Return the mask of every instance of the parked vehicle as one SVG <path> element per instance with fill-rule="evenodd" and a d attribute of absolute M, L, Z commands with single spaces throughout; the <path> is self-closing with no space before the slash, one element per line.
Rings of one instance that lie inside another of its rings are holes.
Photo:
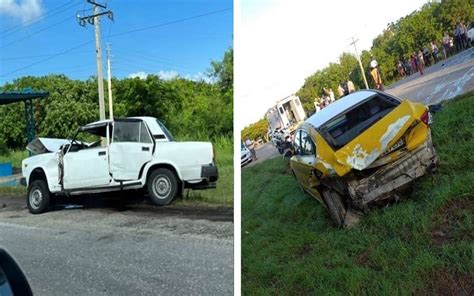
<path fill-rule="evenodd" d="M 241 167 L 242 167 L 251 162 L 252 162 L 253 159 L 251 151 L 243 144 L 245 143 L 241 143 Z"/>
<path fill-rule="evenodd" d="M 196 189 L 204 189 L 215 188 L 218 177 L 218 171 L 215 165 L 215 152 L 210 142 L 176 142 L 168 130 L 158 119 L 151 117 L 135 117 L 94 122 L 79 128 L 72 140 L 58 139 L 38 138 L 28 144 L 27 149 L 36 155 L 22 161 L 23 184 L 28 185 L 27 204 L 30 212 L 36 214 L 47 210 L 53 195 L 73 195 L 143 188 L 147 190 L 153 203 L 157 205 L 169 205 L 185 188 Z"/>
<path fill-rule="evenodd" d="M 300 187 L 325 205 L 332 219 L 337 226 L 350 225 L 358 220 L 359 213 L 366 211 L 371 205 L 384 200 L 397 199 L 408 185 L 434 168 L 437 162 L 437 157 L 431 141 L 430 122 L 430 114 L 426 106 L 406 100 L 401 100 L 383 92 L 368 90 L 353 93 L 331 104 L 305 121 L 296 131 L 294 142 L 294 154 L 290 161 L 290 165 Z"/>
<path fill-rule="evenodd" d="M 467 32 L 467 37 L 469 46 L 470 45 L 474 45 L 474 21 L 470 23 L 469 28 Z"/>
<path fill-rule="evenodd" d="M 306 115 L 299 98 L 293 95 L 276 102 L 276 105 L 269 109 L 265 115 L 266 118 L 269 124 L 269 129 L 273 132 L 282 129 L 287 129 L 291 133 L 294 131 L 296 127 L 306 119 Z"/>

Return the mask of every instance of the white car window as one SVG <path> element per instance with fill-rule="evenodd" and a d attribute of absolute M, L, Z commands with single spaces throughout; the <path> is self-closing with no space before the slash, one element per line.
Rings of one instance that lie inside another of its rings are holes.
<path fill-rule="evenodd" d="M 118 121 L 114 123 L 114 129 L 113 142 L 139 142 L 140 130 L 140 124 L 142 124 L 138 121 L 130 121 L 132 122 L 124 121 Z"/>

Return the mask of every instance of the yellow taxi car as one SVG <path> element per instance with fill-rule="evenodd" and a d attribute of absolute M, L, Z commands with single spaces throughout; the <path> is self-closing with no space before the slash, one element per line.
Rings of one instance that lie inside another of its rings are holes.
<path fill-rule="evenodd" d="M 397 199 L 413 180 L 422 176 L 434 168 L 437 162 L 437 156 L 432 144 L 430 126 L 431 116 L 427 107 L 422 104 L 400 99 L 383 92 L 372 90 L 366 90 L 353 93 L 338 100 L 313 115 L 297 128 L 293 142 L 294 154 L 290 160 L 290 165 L 300 187 L 325 205 L 333 221 L 339 226 L 347 226 L 356 222 L 360 214 L 368 210 L 370 205 L 382 201 Z"/>

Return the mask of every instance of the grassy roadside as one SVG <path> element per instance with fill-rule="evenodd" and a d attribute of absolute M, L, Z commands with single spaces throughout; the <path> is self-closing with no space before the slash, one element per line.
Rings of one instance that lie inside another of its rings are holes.
<path fill-rule="evenodd" d="M 450 100 L 439 113 L 434 115 L 433 132 L 434 143 L 441 160 L 437 172 L 416 182 L 413 197 L 385 209 L 374 210 L 362 218 L 360 224 L 351 229 L 338 230 L 332 226 L 328 215 L 322 205 L 299 190 L 285 163 L 279 157 L 244 170 L 242 174 L 242 290 L 244 295 L 273 295 L 334 294 L 351 295 L 355 294 L 386 295 L 437 294 L 470 295 L 474 293 L 474 250 L 472 246 L 474 232 L 474 92 Z"/>
<path fill-rule="evenodd" d="M 188 196 L 186 198 L 186 191 L 183 199 L 178 199 L 176 203 L 193 205 L 194 204 L 207 204 L 228 206 L 233 207 L 233 143 L 231 139 L 225 137 L 214 139 L 213 144 L 216 151 L 216 160 L 219 172 L 219 179 L 217 183 L 217 188 L 203 191 L 190 191 Z M 4 155 L 0 155 L 0 162 L 12 162 L 13 166 L 19 168 L 21 165 L 21 161 L 28 156 L 28 151 L 14 151 Z M 0 196 L 16 196 L 23 197 L 26 193 L 26 188 L 22 187 L 0 187 Z"/>

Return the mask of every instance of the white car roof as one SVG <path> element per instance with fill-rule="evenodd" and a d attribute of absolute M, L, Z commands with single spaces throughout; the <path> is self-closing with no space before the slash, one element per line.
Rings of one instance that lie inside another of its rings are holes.
<path fill-rule="evenodd" d="M 378 93 L 377 92 L 368 90 L 364 90 L 362 91 L 358 91 L 343 97 L 330 104 L 307 119 L 305 122 L 317 128 L 318 128 L 325 123 L 334 117 L 340 114 L 370 97 Z"/>

